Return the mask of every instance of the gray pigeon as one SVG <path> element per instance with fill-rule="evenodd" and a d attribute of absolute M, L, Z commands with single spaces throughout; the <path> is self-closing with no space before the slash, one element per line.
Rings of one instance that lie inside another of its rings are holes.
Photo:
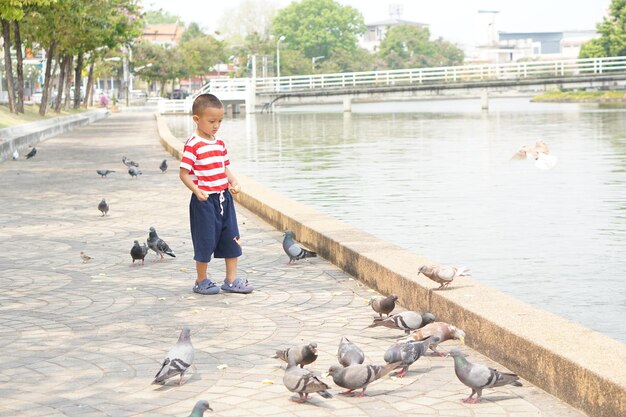
<path fill-rule="evenodd" d="M 428 312 L 420 313 L 412 311 L 406 311 L 388 317 L 384 319 L 378 318 L 374 318 L 373 323 L 369 327 L 373 327 L 382 326 L 390 328 L 404 330 L 406 334 L 409 334 L 411 330 L 419 329 L 427 324 L 435 321 L 435 316 L 431 313 Z"/>
<path fill-rule="evenodd" d="M 382 314 L 386 314 L 388 318 L 389 315 L 393 310 L 398 299 L 397 295 L 392 294 L 387 297 L 382 297 L 372 298 L 369 302 L 369 304 L 375 312 L 379 313 L 380 318 L 382 319 Z"/>
<path fill-rule="evenodd" d="M 205 411 L 208 410 L 213 411 L 211 407 L 209 406 L 209 402 L 205 400 L 199 400 L 195 405 L 191 413 L 188 417 L 201 417 L 203 416 Z"/>
<path fill-rule="evenodd" d="M 96 171 L 97 173 L 97 174 L 101 175 L 102 178 L 106 177 L 108 174 L 116 172 L 117 171 L 111 170 L 102 170 L 100 169 Z"/>
<path fill-rule="evenodd" d="M 395 344 L 388 348 L 384 355 L 385 362 L 390 363 L 401 361 L 402 363 L 402 370 L 396 374 L 396 377 L 404 377 L 408 370 L 409 366 L 418 360 L 429 348 L 431 343 L 439 340 L 436 336 L 431 336 L 419 342 L 413 341 L 408 341 Z"/>
<path fill-rule="evenodd" d="M 464 345 L 465 332 L 457 327 L 444 322 L 435 322 L 427 324 L 423 327 L 412 332 L 410 336 L 410 339 L 418 341 L 423 340 L 430 336 L 436 336 L 439 340 L 431 342 L 430 349 L 439 356 L 446 356 L 446 354 L 436 350 L 439 343 L 449 340 L 460 340 Z"/>
<path fill-rule="evenodd" d="M 127 159 L 126 155 L 122 157 L 122 162 L 128 167 L 139 167 L 139 164 L 134 161 Z"/>
<path fill-rule="evenodd" d="M 130 251 L 130 254 L 132 258 L 132 263 L 134 264 L 136 260 L 141 260 L 143 266 L 144 264 L 144 259 L 148 252 L 148 248 L 145 243 L 143 245 L 139 245 L 139 243 L 136 239 L 133 246 Z"/>
<path fill-rule="evenodd" d="M 292 361 L 294 363 L 302 367 L 309 364 L 314 362 L 318 356 L 317 347 L 317 343 L 313 342 L 306 345 L 295 345 L 288 349 L 276 351 L 275 358 L 278 358 L 288 363 Z"/>
<path fill-rule="evenodd" d="M 34 146 L 26 155 L 26 159 L 29 159 L 35 156 L 37 152 L 37 150 Z"/>
<path fill-rule="evenodd" d="M 340 364 L 345 367 L 352 365 L 361 364 L 365 361 L 364 352 L 356 345 L 347 338 L 343 336 L 338 347 L 337 357 Z"/>
<path fill-rule="evenodd" d="M 130 167 L 128 171 L 129 175 L 131 175 L 132 178 L 137 178 L 138 175 L 142 175 L 142 171 L 141 171 L 134 167 Z"/>
<path fill-rule="evenodd" d="M 167 243 L 158 236 L 154 227 L 150 227 L 149 232 L 149 236 L 147 240 L 148 247 L 158 254 L 162 260 L 164 258 L 163 254 L 166 254 L 172 257 L 177 257 Z"/>
<path fill-rule="evenodd" d="M 504 385 L 523 386 L 519 380 L 519 376 L 513 373 L 504 373 L 481 364 L 473 364 L 466 359 L 466 355 L 457 349 L 453 349 L 450 354 L 454 359 L 455 374 L 461 382 L 472 389 L 470 396 L 462 401 L 465 403 L 480 403 L 483 389 L 504 386 Z M 476 398 L 472 397 L 476 394 Z"/>
<path fill-rule="evenodd" d="M 402 364 L 399 362 L 395 362 L 384 366 L 358 364 L 345 367 L 338 365 L 332 365 L 327 373 L 332 376 L 335 384 L 342 387 L 349 390 L 340 394 L 349 394 L 358 388 L 363 390 L 355 397 L 364 397 L 367 386 L 372 382 L 381 378 Z"/>
<path fill-rule="evenodd" d="M 164 173 L 167 171 L 168 167 L 167 161 L 165 158 L 160 165 L 159 167 L 163 174 Z"/>
<path fill-rule="evenodd" d="M 282 244 L 285 252 L 289 258 L 289 264 L 296 261 L 304 258 L 315 257 L 317 256 L 316 252 L 311 251 L 301 247 L 298 243 L 294 241 L 293 232 L 286 230 L 284 234 L 284 239 Z"/>
<path fill-rule="evenodd" d="M 329 386 L 325 383 L 319 380 L 317 376 L 311 371 L 298 367 L 296 362 L 291 357 L 283 377 L 283 383 L 289 391 L 298 393 L 299 399 L 293 401 L 298 402 L 303 402 L 307 401 L 309 393 L 317 393 L 323 397 L 329 399 L 333 396 L 328 392 Z"/>
<path fill-rule="evenodd" d="M 102 216 L 108 215 L 107 214 L 109 210 L 109 206 L 105 198 L 103 198 L 98 205 L 98 210 L 102 212 Z"/>
<path fill-rule="evenodd" d="M 458 267 L 436 266 L 422 265 L 419 270 L 418 275 L 421 273 L 430 279 L 440 284 L 437 290 L 447 288 L 456 277 L 466 276 L 470 276 L 470 270 L 464 267 L 456 268 Z"/>
<path fill-rule="evenodd" d="M 163 362 L 159 371 L 158 371 L 152 384 L 164 384 L 166 380 L 175 376 L 179 375 L 180 377 L 178 384 L 183 385 L 183 376 L 186 370 L 190 367 L 193 362 L 194 356 L 194 349 L 191 343 L 190 336 L 190 328 L 185 326 L 182 330 L 176 344 L 171 348 Z"/>

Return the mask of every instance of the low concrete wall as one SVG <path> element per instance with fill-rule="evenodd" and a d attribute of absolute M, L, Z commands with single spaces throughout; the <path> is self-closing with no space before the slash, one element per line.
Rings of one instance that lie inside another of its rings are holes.
<path fill-rule="evenodd" d="M 611 417 L 626 416 L 626 345 L 583 326 L 538 309 L 484 285 L 471 278 L 458 278 L 448 291 L 432 291 L 438 285 L 416 273 L 419 267 L 430 261 L 409 251 L 375 237 L 314 209 L 294 201 L 242 175 L 237 175 L 243 190 L 235 199 L 279 230 L 290 228 L 301 243 L 315 250 L 322 256 L 383 294 L 396 293 L 404 307 L 414 310 L 429 310 L 440 320 L 451 323 L 465 330 L 468 345 L 499 362 L 528 381 L 594 417 Z M 181 155 L 182 141 L 173 137 L 161 119 L 158 123 L 162 142 L 167 142 L 166 149 L 176 149 L 175 156 Z"/>
<path fill-rule="evenodd" d="M 71 130 L 76 127 L 88 124 L 105 117 L 109 114 L 108 109 L 99 109 L 95 110 L 73 115 L 49 119 L 8 128 L 0 129 L 0 162 L 11 157 L 16 148 L 21 156 L 25 153 L 22 150 L 49 138 Z"/>

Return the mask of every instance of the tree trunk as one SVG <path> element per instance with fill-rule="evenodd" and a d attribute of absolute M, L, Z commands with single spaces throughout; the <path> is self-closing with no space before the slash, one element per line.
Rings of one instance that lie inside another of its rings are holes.
<path fill-rule="evenodd" d="M 73 76 L 72 71 L 74 59 L 73 55 L 68 55 L 68 60 L 65 72 L 66 77 L 64 87 L 64 91 L 63 110 L 68 110 L 70 103 L 71 99 L 70 95 L 70 91 L 72 84 L 72 80 Z"/>
<path fill-rule="evenodd" d="M 44 84 L 42 94 L 42 100 L 40 106 L 39 113 L 41 116 L 45 116 L 51 91 L 52 91 L 51 86 L 52 61 L 55 51 L 56 43 L 53 39 L 48 49 L 46 49 L 46 68 L 44 78 Z"/>
<path fill-rule="evenodd" d="M 89 67 L 89 71 L 88 75 L 87 86 L 85 90 L 84 108 L 88 108 L 89 106 L 93 106 L 93 87 L 94 81 L 93 77 L 94 67 L 94 62 L 93 59 Z"/>
<path fill-rule="evenodd" d="M 76 65 L 75 69 L 74 78 L 74 86 L 73 109 L 80 109 L 81 98 L 82 74 L 84 53 L 80 52 L 77 57 Z M 85 98 L 87 95 L 85 90 L 85 92 Z"/>
<path fill-rule="evenodd" d="M 24 113 L 24 79 L 23 66 L 22 45 L 19 26 L 19 24 L 16 20 L 14 23 L 14 41 L 16 53 L 16 57 L 17 61 L 16 63 L 17 77 L 17 90 L 16 113 Z"/>
<path fill-rule="evenodd" d="M 10 28 L 10 22 L 4 19 L 0 19 L 2 25 L 2 29 L 4 41 L 4 48 L 5 74 L 7 84 L 8 102 L 10 112 L 15 112 L 15 96 L 14 94 L 13 83 L 12 64 L 10 50 L 11 41 Z"/>
<path fill-rule="evenodd" d="M 61 111 L 62 99 L 64 88 L 64 84 L 66 77 L 65 72 L 66 74 L 67 62 L 70 57 L 66 54 L 61 57 L 60 70 L 58 80 L 57 91 L 57 95 L 55 100 L 54 109 L 55 112 L 58 113 Z"/>

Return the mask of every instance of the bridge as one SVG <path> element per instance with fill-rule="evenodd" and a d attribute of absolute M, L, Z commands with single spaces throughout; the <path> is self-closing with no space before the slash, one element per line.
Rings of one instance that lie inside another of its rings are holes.
<path fill-rule="evenodd" d="M 165 100 L 160 103 L 160 113 L 176 111 L 189 112 L 194 98 L 199 94 L 210 93 L 217 95 L 226 105 L 231 105 L 234 112 L 238 112 L 240 104 L 244 104 L 247 112 L 270 111 L 277 105 L 317 104 L 343 102 L 344 111 L 350 111 L 352 101 L 357 100 L 383 101 L 393 99 L 408 99 L 416 97 L 448 94 L 482 97 L 482 108 L 488 108 L 488 97 L 490 93 L 514 89 L 521 91 L 535 91 L 552 88 L 604 88 L 626 82 L 626 57 L 614 57 L 549 61 L 534 61 L 500 64 L 473 65 L 376 71 L 279 77 L 213 79 L 187 100 L 174 102 Z"/>

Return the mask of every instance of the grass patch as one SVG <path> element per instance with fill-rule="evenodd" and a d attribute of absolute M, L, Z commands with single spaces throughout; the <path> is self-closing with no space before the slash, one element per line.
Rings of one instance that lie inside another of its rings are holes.
<path fill-rule="evenodd" d="M 626 92 L 622 91 L 592 91 L 574 90 L 570 91 L 552 90 L 545 93 L 533 97 L 532 101 L 556 101 L 567 102 L 569 101 L 574 102 L 578 101 L 583 102 L 591 102 L 614 101 L 626 100 Z"/>
<path fill-rule="evenodd" d="M 88 109 L 81 108 L 76 110 L 61 111 L 60 113 L 56 113 L 53 111 L 48 111 L 44 117 L 39 115 L 39 105 L 33 105 L 25 104 L 24 109 L 25 110 L 24 114 L 17 114 L 9 112 L 8 105 L 0 105 L 0 129 L 37 121 L 80 113 L 87 111 Z"/>

